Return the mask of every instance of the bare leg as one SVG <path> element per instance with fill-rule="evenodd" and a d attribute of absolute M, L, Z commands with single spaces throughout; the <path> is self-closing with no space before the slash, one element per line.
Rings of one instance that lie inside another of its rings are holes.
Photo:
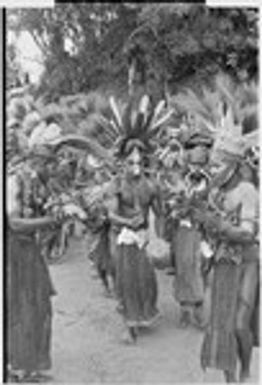
<path fill-rule="evenodd" d="M 108 289 L 109 291 L 109 285 L 107 277 L 107 273 L 106 270 L 99 270 L 99 274 L 103 284 L 107 291 Z"/>
<path fill-rule="evenodd" d="M 137 342 L 137 338 L 138 332 L 137 327 L 131 326 L 127 326 L 127 327 L 123 334 L 122 341 L 126 344 L 132 344 L 132 345 L 136 343 Z"/>
<path fill-rule="evenodd" d="M 249 378 L 250 374 L 250 366 L 253 344 L 253 336 L 250 327 L 250 323 L 253 309 L 255 305 L 255 299 L 258 279 L 257 270 L 257 265 L 254 263 L 249 263 L 244 266 L 243 276 L 241 284 L 240 295 L 240 299 L 239 306 L 237 311 L 236 326 L 236 334 L 238 345 L 238 350 L 241 367 L 240 370 L 240 382 L 244 382 Z"/>
<path fill-rule="evenodd" d="M 236 379 L 235 373 L 233 373 L 229 371 L 224 371 L 225 382 L 226 381 L 228 383 L 235 383 L 237 382 Z"/>
<path fill-rule="evenodd" d="M 180 322 L 179 320 L 180 327 L 185 328 L 190 324 L 190 318 L 191 320 L 190 314 L 191 316 L 191 311 L 190 306 L 184 303 L 180 303 Z"/>
<path fill-rule="evenodd" d="M 108 280 L 107 271 L 103 269 L 98 269 L 98 273 L 103 285 L 104 289 L 105 289 L 105 293 L 107 296 L 111 295 L 111 293 Z"/>
<path fill-rule="evenodd" d="M 253 343 L 253 339 L 252 334 L 249 328 L 250 310 L 245 304 L 241 304 L 237 316 L 237 328 L 236 333 L 238 345 L 240 364 L 241 362 L 240 375 L 240 382 L 243 382 L 249 378 L 250 374 L 250 364 L 252 352 Z"/>
<path fill-rule="evenodd" d="M 195 305 L 193 311 L 194 309 L 194 323 L 197 327 L 202 329 L 205 325 L 204 313 L 203 302 L 202 302 Z"/>
<path fill-rule="evenodd" d="M 137 341 L 138 331 L 136 327 L 130 327 L 129 330 L 131 337 L 134 343 Z"/>

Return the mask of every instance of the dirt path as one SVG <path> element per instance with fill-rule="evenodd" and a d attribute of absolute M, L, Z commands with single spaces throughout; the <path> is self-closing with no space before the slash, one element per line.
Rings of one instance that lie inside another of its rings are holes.
<path fill-rule="evenodd" d="M 220 372 L 214 371 L 202 372 L 199 362 L 199 353 L 203 334 L 192 327 L 186 330 L 182 330 L 177 327 L 179 312 L 172 296 L 172 278 L 158 271 L 159 295 L 159 307 L 163 316 L 158 324 L 151 330 L 145 330 L 141 335 L 136 346 L 126 346 L 119 341 L 123 328 L 121 319 L 115 310 L 116 304 L 115 300 L 104 297 L 100 281 L 91 277 L 94 273 L 86 256 L 87 252 L 86 242 L 73 240 L 66 257 L 62 264 L 50 266 L 51 272 L 58 295 L 53 299 L 54 309 L 53 338 L 53 370 L 54 382 L 95 383 L 105 382 L 114 384 L 118 382 L 125 383 L 158 383 L 223 382 Z M 252 368 L 252 382 L 258 382 L 258 352 L 256 348 Z"/>

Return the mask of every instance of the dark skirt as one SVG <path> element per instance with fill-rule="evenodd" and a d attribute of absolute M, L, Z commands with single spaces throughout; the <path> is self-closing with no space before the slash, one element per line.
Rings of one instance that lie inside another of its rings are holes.
<path fill-rule="evenodd" d="M 236 368 L 238 355 L 238 349 L 236 333 L 236 320 L 238 308 L 241 302 L 247 306 L 251 315 L 249 328 L 253 336 L 254 345 L 257 345 L 259 339 L 258 334 L 258 274 L 257 261 L 243 261 L 238 264 L 232 260 L 223 258 L 217 262 L 214 267 L 214 274 L 212 286 L 211 309 L 211 315 L 209 324 L 206 331 L 202 347 L 201 356 L 201 363 L 203 368 L 209 367 L 226 371 L 234 372 Z"/>
<path fill-rule="evenodd" d="M 172 253 L 175 257 L 175 262 L 176 274 L 174 282 L 175 298 L 179 303 L 184 303 L 192 305 L 203 301 L 204 295 L 204 282 L 201 267 L 200 241 L 201 241 L 200 233 L 193 228 L 183 227 L 185 226 L 180 226 L 174 230 L 174 232 L 171 245 Z"/>
<path fill-rule="evenodd" d="M 157 302 L 157 282 L 154 269 L 144 249 L 140 249 L 135 245 L 121 245 L 116 247 L 116 256 L 115 260 L 116 266 L 116 291 L 118 299 L 120 303 L 121 311 L 127 325 L 130 326 L 149 326 L 152 324 L 159 314 L 156 306 Z"/>
<path fill-rule="evenodd" d="M 7 264 L 7 286 L 6 290 L 7 302 L 7 354 L 8 362 L 14 370 L 20 370 L 33 371 L 50 369 L 51 365 L 50 349 L 51 339 L 51 320 L 52 316 L 51 295 L 55 294 L 52 285 L 48 269 L 40 254 L 40 251 L 36 240 L 33 235 L 25 235 L 9 232 L 7 243 L 8 247 Z"/>

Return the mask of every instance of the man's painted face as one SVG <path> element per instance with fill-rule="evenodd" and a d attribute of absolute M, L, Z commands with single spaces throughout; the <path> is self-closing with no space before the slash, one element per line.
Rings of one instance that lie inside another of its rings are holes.
<path fill-rule="evenodd" d="M 140 151 L 136 148 L 134 148 L 132 152 L 127 156 L 126 161 L 126 170 L 128 175 L 132 177 L 138 177 L 141 175 L 143 168 L 143 164 L 142 157 Z"/>
<path fill-rule="evenodd" d="M 208 156 L 208 150 L 205 146 L 199 145 L 188 151 L 188 156 L 189 162 L 196 164 L 204 164 L 207 162 Z"/>

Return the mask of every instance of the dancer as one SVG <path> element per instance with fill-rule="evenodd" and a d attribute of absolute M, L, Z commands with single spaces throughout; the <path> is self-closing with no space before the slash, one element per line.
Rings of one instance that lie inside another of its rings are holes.
<path fill-rule="evenodd" d="M 180 200 L 182 209 L 175 218 L 174 223 L 171 245 L 173 254 L 175 258 L 176 274 L 174 280 L 174 291 L 175 299 L 180 303 L 180 327 L 186 327 L 191 323 L 198 327 L 202 328 L 205 322 L 203 314 L 204 290 L 205 289 L 202 265 L 203 261 L 200 251 L 201 233 L 200 234 L 198 223 L 194 221 L 191 210 L 191 204 L 198 205 L 198 201 L 205 200 L 209 181 L 209 177 L 205 169 L 208 162 L 208 150 L 212 144 L 212 140 L 210 137 L 194 131 L 184 145 L 185 150 L 188 152 L 188 160 L 186 169 L 184 173 L 185 190 Z"/>
<path fill-rule="evenodd" d="M 161 199 L 158 184 L 150 175 L 150 155 L 154 155 L 157 144 L 157 136 L 160 128 L 165 124 L 172 114 L 172 110 L 164 111 L 165 101 L 160 101 L 155 110 L 146 95 L 140 98 L 135 95 L 125 107 L 122 115 L 113 97 L 109 100 L 113 115 L 111 120 L 98 115 L 100 125 L 106 132 L 112 143 L 106 148 L 101 146 L 96 139 L 73 136 L 69 136 L 59 142 L 59 146 L 69 142 L 75 146 L 88 149 L 96 158 L 102 160 L 105 167 L 111 170 L 112 178 L 108 192 L 102 206 L 107 206 L 107 217 L 110 222 L 109 238 L 110 242 L 110 254 L 116 294 L 118 302 L 118 309 L 121 313 L 127 327 L 125 335 L 125 340 L 132 343 L 136 341 L 138 328 L 142 326 L 149 326 L 158 318 L 159 312 L 157 308 L 157 283 L 153 264 L 147 254 L 149 209 L 152 208 L 158 218 L 162 214 Z M 159 219 L 157 228 L 160 236 L 163 232 L 163 221 Z"/>
<path fill-rule="evenodd" d="M 123 135 L 119 142 L 117 157 L 121 162 L 123 172 L 119 172 L 118 176 L 115 181 L 115 189 L 108 206 L 108 216 L 111 223 L 111 249 L 115 270 L 115 280 L 116 292 L 119 303 L 118 308 L 124 319 L 127 329 L 125 339 L 129 342 L 136 341 L 139 327 L 152 325 L 159 315 L 157 307 L 157 282 L 154 268 L 146 252 L 146 247 L 148 240 L 148 229 L 149 211 L 151 207 L 157 216 L 161 217 L 161 202 L 159 190 L 156 182 L 150 177 L 145 175 L 144 166 L 146 158 L 152 150 L 152 142 L 149 136 L 154 140 L 153 129 L 157 132 L 159 125 L 154 114 L 154 110 L 149 111 L 149 98 L 144 95 L 137 109 L 133 100 L 129 104 L 122 119 L 122 129 Z M 162 232 L 160 223 L 157 227 L 159 234 Z M 168 118 L 169 114 L 162 118 L 162 123 Z"/>
<path fill-rule="evenodd" d="M 213 235 L 217 245 L 214 257 L 214 275 L 212 285 L 211 317 L 206 331 L 201 354 L 201 360 L 203 368 L 209 367 L 223 370 L 227 382 L 235 382 L 237 378 L 236 368 L 238 358 L 240 362 L 239 381 L 244 382 L 249 378 L 252 347 L 258 343 L 258 326 L 259 262 L 258 227 L 258 209 L 259 199 L 256 185 L 257 175 L 254 159 L 243 156 L 243 150 L 248 144 L 248 135 L 236 135 L 236 130 L 233 136 L 227 135 L 225 140 L 221 142 L 216 151 L 224 152 L 223 161 L 226 167 L 221 176 L 214 181 L 214 188 L 212 196 L 212 205 L 217 211 L 210 213 L 197 213 L 202 217 L 205 228 Z"/>
<path fill-rule="evenodd" d="M 206 226 L 216 228 L 218 232 L 217 236 L 220 241 L 215 255 L 214 272 L 214 280 L 212 288 L 212 303 L 210 324 L 207 330 L 202 352 L 202 367 L 214 367 L 224 371 L 227 382 L 236 381 L 236 368 L 237 356 L 240 360 L 241 364 L 240 380 L 244 382 L 249 376 L 251 354 L 253 343 L 253 333 L 257 332 L 251 330 L 252 316 L 258 301 L 258 270 L 259 251 L 258 244 L 255 239 L 256 231 L 256 223 L 258 215 L 258 194 L 252 181 L 252 172 L 246 163 L 239 163 L 235 165 L 229 165 L 228 170 L 232 175 L 220 186 L 220 190 L 216 197 L 218 201 L 223 194 L 223 204 L 221 208 L 227 215 L 225 219 L 211 218 L 206 220 Z"/>
<path fill-rule="evenodd" d="M 41 372 L 51 368 L 51 329 L 52 315 L 51 296 L 55 294 L 47 267 L 40 251 L 40 245 L 37 235 L 39 230 L 55 225 L 56 220 L 50 217 L 34 217 L 34 203 L 32 199 L 32 171 L 22 159 L 7 175 L 7 256 L 6 261 L 7 275 L 7 359 L 10 370 L 11 380 L 26 382 L 41 382 L 51 379 Z"/>
<path fill-rule="evenodd" d="M 146 233 L 148 226 L 148 221 L 149 209 L 151 205 L 159 216 L 157 189 L 153 182 L 144 176 L 142 170 L 143 152 L 137 147 L 136 143 L 129 143 L 128 148 L 124 149 L 123 154 L 125 165 L 125 173 L 119 180 L 119 184 L 116 192 L 115 201 L 111 200 L 109 216 L 112 225 L 118 234 L 117 241 L 115 261 L 116 275 L 116 287 L 117 295 L 121 305 L 121 310 L 133 341 L 136 337 L 138 327 L 150 325 L 158 315 L 158 310 L 156 306 L 157 300 L 157 283 L 154 269 L 146 253 L 145 247 L 147 242 Z"/>

